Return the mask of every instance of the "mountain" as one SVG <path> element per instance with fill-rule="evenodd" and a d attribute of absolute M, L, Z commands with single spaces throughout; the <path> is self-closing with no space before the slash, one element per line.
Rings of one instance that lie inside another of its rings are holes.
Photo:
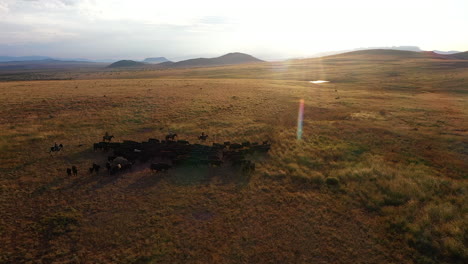
<path fill-rule="evenodd" d="M 374 58 L 380 60 L 392 59 L 405 58 L 421 58 L 425 55 L 419 52 L 399 50 L 387 49 L 372 49 L 370 50 L 361 50 L 348 52 L 329 56 L 326 58 L 339 58 L 350 57 L 371 59 Z"/>
<path fill-rule="evenodd" d="M 364 60 L 387 61 L 395 60 L 408 59 L 456 59 L 454 56 L 457 54 L 450 55 L 446 55 L 440 54 L 430 51 L 423 51 L 419 52 L 402 50 L 384 49 L 375 49 L 373 50 L 365 50 L 355 51 L 339 54 L 328 56 L 324 58 L 333 59 L 345 59 Z M 464 56 L 463 53 L 459 53 L 459 59 L 463 59 Z"/>
<path fill-rule="evenodd" d="M 229 53 L 219 57 L 213 58 L 201 58 L 185 60 L 173 63 L 161 63 L 160 66 L 171 67 L 188 67 L 186 68 L 195 67 L 219 66 L 225 65 L 229 65 L 242 64 L 250 63 L 263 62 L 263 61 L 252 56 L 244 53 L 234 52 L 236 53 Z"/>
<path fill-rule="evenodd" d="M 137 67 L 146 65 L 145 63 L 141 62 L 139 62 L 131 60 L 122 60 L 115 62 L 106 67 L 109 68 L 116 68 L 133 67 Z"/>
<path fill-rule="evenodd" d="M 147 58 L 143 60 L 144 63 L 155 64 L 164 63 L 162 62 L 166 62 L 170 61 L 168 60 L 164 57 L 154 57 L 152 58 Z"/>
<path fill-rule="evenodd" d="M 23 62 L 40 61 L 51 60 L 69 62 L 73 61 L 78 62 L 94 62 L 92 61 L 87 59 L 79 58 L 55 58 L 44 56 L 22 56 L 18 57 L 12 56 L 0 56 L 0 62 Z"/>
<path fill-rule="evenodd" d="M 0 62 L 4 62 L 21 61 L 35 61 L 52 59 L 51 57 L 41 56 L 24 56 L 20 57 L 8 56 L 0 56 Z"/>
<path fill-rule="evenodd" d="M 104 65 L 101 63 L 90 62 L 84 61 L 65 61 L 50 59 L 44 59 L 42 60 L 20 61 L 16 61 L 0 62 L 0 70 L 21 70 L 44 69 L 62 69 L 83 68 L 97 67 L 101 67 Z"/>
<path fill-rule="evenodd" d="M 448 55 L 452 58 L 457 59 L 468 60 L 468 51 L 464 52 L 462 52 L 454 54 Z"/>
<path fill-rule="evenodd" d="M 308 58 L 322 57 L 353 52 L 357 51 L 374 50 L 392 50 L 407 51 L 420 52 L 422 51 L 419 47 L 415 46 L 392 46 L 390 47 L 364 47 L 346 50 L 336 51 L 329 51 L 317 53 L 311 56 L 308 56 Z"/>

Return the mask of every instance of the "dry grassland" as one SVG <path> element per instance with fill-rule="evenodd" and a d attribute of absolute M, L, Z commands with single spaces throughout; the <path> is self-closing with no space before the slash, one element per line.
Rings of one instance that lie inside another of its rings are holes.
<path fill-rule="evenodd" d="M 382 62 L 368 61 L 354 66 L 344 60 L 338 61 L 276 64 L 160 71 L 128 71 L 72 74 L 80 80 L 56 81 L 17 81 L 0 83 L 0 250 L 0 262 L 5 263 L 444 263 L 462 263 L 468 259 L 467 244 L 468 110 L 466 89 L 468 69 L 459 67 L 445 68 L 430 61 Z M 198 142 L 196 136 L 203 132 L 209 135 L 206 145 L 215 142 L 272 141 L 272 149 L 266 157 L 253 157 L 258 168 L 250 175 L 240 174 L 228 167 L 171 170 L 167 173 L 151 173 L 147 164 L 136 164 L 132 172 L 115 176 L 89 174 L 86 170 L 94 161 L 103 165 L 108 153 L 94 152 L 92 146 L 107 131 L 114 135 L 116 141 L 162 138 L 170 131 L 193 143 Z M 303 139 L 296 140 L 299 99 L 305 102 Z M 47 151 L 55 142 L 64 144 L 63 151 L 51 155 Z M 65 170 L 72 165 L 79 167 L 78 177 L 67 177 Z M 324 79 L 332 80 L 327 84 L 310 84 L 307 80 Z"/>

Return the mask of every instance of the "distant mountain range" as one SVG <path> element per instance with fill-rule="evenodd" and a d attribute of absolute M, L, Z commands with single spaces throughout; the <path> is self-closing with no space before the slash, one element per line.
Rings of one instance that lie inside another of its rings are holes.
<path fill-rule="evenodd" d="M 113 68 L 126 68 L 128 67 L 139 68 L 143 67 L 156 69 L 206 67 L 230 65 L 265 62 L 248 54 L 236 52 L 226 54 L 222 56 L 213 58 L 200 58 L 184 60 L 176 62 L 170 61 L 163 57 L 157 57 L 147 58 L 143 61 L 123 60 L 112 63 L 95 62 L 84 59 L 55 59 L 43 56 L 26 56 L 22 57 L 0 56 L 0 70 L 16 70 L 43 69 L 48 68 L 52 69 L 91 68 L 100 68 L 104 67 Z M 418 47 L 408 46 L 402 46 L 389 49 L 362 49 L 345 52 L 335 52 L 321 53 L 321 57 L 325 57 L 330 58 L 334 55 L 343 55 L 339 58 L 350 58 L 358 60 L 361 58 L 380 60 L 389 60 L 409 58 L 449 59 L 464 60 L 468 60 L 468 52 L 443 51 L 422 51 Z"/>
<path fill-rule="evenodd" d="M 219 57 L 211 58 L 201 58 L 185 60 L 177 62 L 167 61 L 157 64 L 153 67 L 162 68 L 181 68 L 204 67 L 215 66 L 232 65 L 249 63 L 262 62 L 263 61 L 252 56 L 247 54 L 237 52 L 235 53 L 229 53 Z M 140 67 L 145 66 L 149 67 L 154 66 L 140 62 L 129 60 L 122 60 L 112 64 L 107 67 L 111 68 L 132 67 Z"/>
<path fill-rule="evenodd" d="M 200 58 L 185 60 L 177 62 L 167 62 L 159 64 L 160 66 L 172 68 L 182 68 L 201 67 L 216 66 L 231 65 L 251 63 L 264 62 L 264 61 L 247 54 L 236 52 L 234 53 L 229 53 L 219 57 L 211 58 Z"/>
<path fill-rule="evenodd" d="M 328 56 L 338 54 L 346 53 L 355 51 L 370 50 L 394 50 L 407 51 L 420 52 L 424 52 L 424 50 L 422 50 L 417 46 L 392 46 L 390 47 L 365 47 L 347 50 L 335 51 L 330 51 L 317 53 L 311 56 L 307 56 L 310 58 Z M 432 52 L 439 54 L 449 55 L 450 54 L 460 53 L 460 51 L 443 51 L 435 50 Z"/>
<path fill-rule="evenodd" d="M 331 60 L 335 59 L 339 60 L 344 59 L 349 59 L 357 61 L 362 60 L 370 60 L 383 61 L 388 60 L 415 59 L 433 59 L 456 60 L 468 60 L 468 52 L 463 52 L 451 54 L 440 54 L 433 51 L 423 51 L 419 52 L 403 50 L 381 49 L 373 49 L 371 50 L 360 50 L 326 56 L 322 58 Z M 309 59 L 315 59 L 314 57 Z"/>
<path fill-rule="evenodd" d="M 86 62 L 94 62 L 92 61 L 87 59 L 79 58 L 55 58 L 43 56 L 23 56 L 19 57 L 9 56 L 0 56 L 0 62 L 13 62 L 34 61 L 65 61 Z"/>

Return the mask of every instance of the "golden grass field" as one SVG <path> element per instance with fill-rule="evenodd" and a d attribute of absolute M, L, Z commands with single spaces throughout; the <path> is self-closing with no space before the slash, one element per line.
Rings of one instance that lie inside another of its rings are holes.
<path fill-rule="evenodd" d="M 386 55 L 340 55 L 326 58 L 223 67 L 163 70 L 118 70 L 50 72 L 44 74 L 72 80 L 0 81 L 0 263 L 465 263 L 468 259 L 468 62 L 417 58 L 408 59 Z M 171 170 L 167 173 L 151 173 L 148 164 L 136 164 L 132 172 L 114 176 L 89 174 L 87 170 L 93 162 L 104 163 L 108 153 L 93 152 L 92 144 L 101 140 L 106 131 L 115 136 L 115 141 L 163 138 L 171 130 L 182 138 L 198 144 L 197 136 L 203 131 L 210 136 L 205 144 L 228 141 L 234 142 L 271 140 L 272 148 L 266 157 L 255 157 L 256 171 L 248 175 L 236 173 L 230 167 Z M 302 140 L 296 138 L 299 103 L 302 98 L 305 102 Z M 49 155 L 48 150 L 55 142 L 64 144 L 63 151 Z M 68 177 L 65 170 L 72 165 L 78 166 L 78 176 Z M 307 81 L 319 79 L 330 80 L 324 84 L 312 84 Z"/>

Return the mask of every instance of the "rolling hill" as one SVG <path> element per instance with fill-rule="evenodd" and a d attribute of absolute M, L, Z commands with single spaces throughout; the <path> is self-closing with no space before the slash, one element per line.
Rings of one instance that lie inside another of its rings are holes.
<path fill-rule="evenodd" d="M 373 50 L 365 50 L 355 51 L 334 55 L 323 57 L 326 58 L 347 58 L 351 57 L 360 58 L 370 58 L 368 59 L 374 58 L 379 60 L 392 59 L 420 58 L 427 57 L 423 53 L 419 52 L 411 51 L 398 50 L 382 49 L 375 49 Z"/>
<path fill-rule="evenodd" d="M 169 60 L 164 57 L 155 57 L 151 58 L 147 58 L 143 60 L 144 63 L 155 64 L 163 63 L 164 62 L 168 62 Z"/>
<path fill-rule="evenodd" d="M 366 50 L 354 51 L 345 53 L 326 56 L 319 58 L 312 58 L 314 59 L 327 60 L 333 62 L 345 60 L 356 61 L 387 61 L 423 59 L 450 60 L 463 60 L 468 59 L 468 52 L 465 52 L 453 54 L 440 54 L 433 51 L 423 51 L 419 52 L 411 51 L 400 50 L 382 49 L 375 49 L 373 50 Z M 304 60 L 310 60 L 309 58 Z"/>
<path fill-rule="evenodd" d="M 146 65 L 145 63 L 141 62 L 139 62 L 131 60 L 122 60 L 115 62 L 106 67 L 109 68 L 120 68 L 133 67 L 137 67 Z"/>
<path fill-rule="evenodd" d="M 453 54 L 451 54 L 450 57 L 456 59 L 468 60 L 468 51 L 459 53 Z"/>
<path fill-rule="evenodd" d="M 252 56 L 247 54 L 235 52 L 236 53 L 229 53 L 219 57 L 213 58 L 199 58 L 186 60 L 173 63 L 164 63 L 160 66 L 175 68 L 174 67 L 180 68 L 203 67 L 213 66 L 230 65 L 244 64 L 251 63 L 263 62 L 263 61 Z"/>

